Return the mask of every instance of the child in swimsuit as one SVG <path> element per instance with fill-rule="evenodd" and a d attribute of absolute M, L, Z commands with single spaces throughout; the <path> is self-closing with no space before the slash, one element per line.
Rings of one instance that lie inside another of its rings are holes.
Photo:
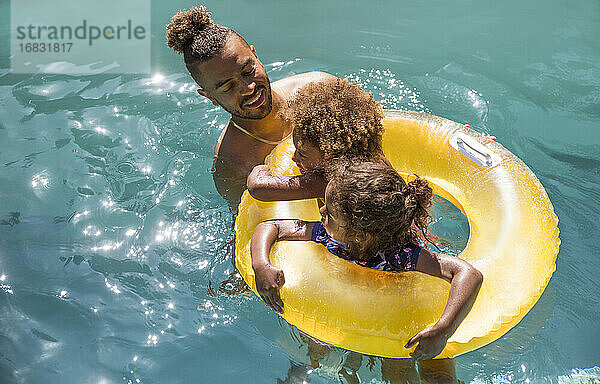
<path fill-rule="evenodd" d="M 457 257 L 429 251 L 419 245 L 419 238 L 413 230 L 414 226 L 426 234 L 429 217 L 428 210 L 432 203 L 432 191 L 425 180 L 419 178 L 407 184 L 393 168 L 382 163 L 364 162 L 339 166 L 325 189 L 325 204 L 320 211 L 322 218 L 320 222 L 309 222 L 298 220 L 271 220 L 259 224 L 254 231 L 251 243 L 252 264 L 255 272 L 256 286 L 261 297 L 273 310 L 283 313 L 284 305 L 279 295 L 279 289 L 285 282 L 284 272 L 270 263 L 269 254 L 275 241 L 288 240 L 313 241 L 324 245 L 332 254 L 366 267 L 390 271 L 401 271 L 414 270 L 447 280 L 451 284 L 447 305 L 437 323 L 419 332 L 406 343 L 406 349 L 418 344 L 411 356 L 416 360 L 426 360 L 435 357 L 443 350 L 449 337 L 453 334 L 472 307 L 483 279 L 482 274 L 467 262 Z"/>
<path fill-rule="evenodd" d="M 357 161 L 370 161 L 387 163 L 382 151 L 382 136 L 384 129 L 382 124 L 383 110 L 370 93 L 365 92 L 360 86 L 343 79 L 334 79 L 310 84 L 300 89 L 292 100 L 283 109 L 284 116 L 293 126 L 293 139 L 296 149 L 292 159 L 300 169 L 301 175 L 280 177 L 272 175 L 267 165 L 257 165 L 249 175 L 247 181 L 248 190 L 254 198 L 264 201 L 290 200 L 312 198 L 323 198 L 327 181 L 324 169 L 342 159 Z"/>

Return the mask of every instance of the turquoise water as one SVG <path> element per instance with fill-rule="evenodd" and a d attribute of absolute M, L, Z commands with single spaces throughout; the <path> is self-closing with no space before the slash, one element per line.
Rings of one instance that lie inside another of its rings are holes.
<path fill-rule="evenodd" d="M 180 58 L 164 45 L 164 27 L 172 13 L 195 3 L 176 1 L 152 5 L 152 74 L 73 76 L 40 74 L 12 75 L 7 57 L 1 57 L 0 80 L 0 383 L 273 383 L 286 377 L 290 362 L 307 365 L 306 346 L 296 333 L 252 295 L 227 295 L 232 286 L 219 287 L 231 272 L 232 217 L 224 200 L 216 193 L 210 172 L 214 145 L 228 115 L 198 96 Z M 600 3 L 596 0 L 571 2 L 549 1 L 360 2 L 334 1 L 275 2 L 238 0 L 207 3 L 217 22 L 232 26 L 255 47 L 272 80 L 311 70 L 321 70 L 359 82 L 388 108 L 423 111 L 458 121 L 493 136 L 534 170 L 545 187 L 559 217 L 562 243 L 555 273 L 543 296 L 522 322 L 496 342 L 456 359 L 458 377 L 466 382 L 489 383 L 600 383 L 600 295 L 599 272 L 600 170 Z M 442 201 L 437 201 L 435 233 L 449 240 L 446 250 L 457 253 L 467 240 L 464 219 Z M 334 350 L 309 377 L 311 383 L 335 383 L 345 354 Z M 363 364 L 358 373 L 365 383 L 381 382 L 378 363 L 372 371 Z M 9 3 L 1 1 L 0 14 L 7 14 Z M 2 30 L 3 46 L 9 36 Z"/>

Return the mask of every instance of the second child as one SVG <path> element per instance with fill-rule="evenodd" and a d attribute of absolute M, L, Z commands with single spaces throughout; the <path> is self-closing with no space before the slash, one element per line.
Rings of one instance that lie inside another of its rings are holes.
<path fill-rule="evenodd" d="M 251 243 L 252 265 L 254 269 L 257 289 L 261 297 L 269 307 L 280 313 L 284 311 L 284 304 L 279 295 L 279 288 L 285 284 L 284 272 L 270 263 L 269 255 L 274 242 L 283 240 L 310 241 L 322 244 L 334 255 L 366 267 L 396 272 L 413 270 L 443 279 L 450 283 L 449 299 L 440 318 L 435 324 L 420 331 L 407 342 L 405 347 L 410 348 L 418 344 L 412 354 L 415 360 L 428 360 L 438 355 L 471 309 L 483 280 L 482 274 L 467 262 L 457 257 L 433 252 L 421 247 L 413 225 L 426 234 L 429 215 L 428 210 L 432 203 L 432 191 L 425 180 L 419 178 L 407 184 L 397 172 L 388 165 L 370 162 L 340 166 L 325 190 L 325 204 L 321 209 L 321 221 L 313 222 L 298 220 L 272 220 L 260 223 L 254 231 Z"/>

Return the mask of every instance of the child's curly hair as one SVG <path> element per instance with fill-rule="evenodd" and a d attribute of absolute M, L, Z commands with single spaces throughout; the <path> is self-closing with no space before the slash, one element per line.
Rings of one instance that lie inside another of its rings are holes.
<path fill-rule="evenodd" d="M 344 79 L 334 79 L 321 82 L 311 83 L 301 88 L 282 110 L 286 119 L 292 123 L 295 133 L 299 139 L 313 146 L 319 150 L 324 160 L 330 160 L 342 158 L 360 158 L 366 160 L 373 160 L 382 157 L 383 111 L 380 105 L 373 98 L 372 93 L 368 93 L 359 86 Z"/>
<path fill-rule="evenodd" d="M 360 259 L 371 257 L 379 251 L 384 251 L 403 246 L 409 243 L 418 244 L 420 239 L 411 228 L 413 224 L 426 236 L 430 217 L 428 211 L 432 204 L 433 193 L 426 180 L 417 177 L 407 184 L 401 176 L 389 165 L 372 162 L 364 162 L 356 164 L 345 163 L 338 166 L 331 181 L 328 204 L 332 204 L 340 215 L 347 229 L 357 234 L 369 234 L 371 240 L 361 244 L 350 244 L 350 251 L 353 257 Z"/>
<path fill-rule="evenodd" d="M 166 33 L 167 45 L 172 48 L 176 52 L 184 55 L 184 60 L 189 69 L 196 62 L 207 61 L 222 51 L 225 44 L 230 33 L 238 34 L 230 28 L 214 23 L 211 17 L 211 13 L 203 6 L 197 7 L 195 6 L 189 9 L 180 11 L 173 16 L 166 28 Z"/>

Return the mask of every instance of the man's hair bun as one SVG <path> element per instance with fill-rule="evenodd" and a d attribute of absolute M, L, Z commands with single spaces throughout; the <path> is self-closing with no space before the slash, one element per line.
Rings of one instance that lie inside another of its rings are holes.
<path fill-rule="evenodd" d="M 167 26 L 167 31 L 166 35 L 167 41 L 167 45 L 172 48 L 176 52 L 180 54 L 184 52 L 185 48 L 193 44 L 195 37 L 212 25 L 213 23 L 210 12 L 208 12 L 205 6 L 194 6 L 192 8 L 178 12 L 171 18 L 170 22 Z"/>

